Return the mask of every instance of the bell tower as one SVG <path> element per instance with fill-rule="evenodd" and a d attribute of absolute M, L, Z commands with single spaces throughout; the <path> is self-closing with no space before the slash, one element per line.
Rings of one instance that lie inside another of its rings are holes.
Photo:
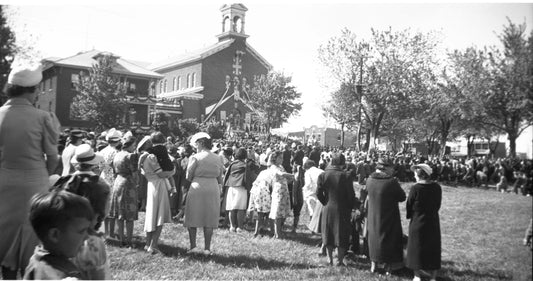
<path fill-rule="evenodd" d="M 222 33 L 218 35 L 219 41 L 222 41 L 227 39 L 240 38 L 244 40 L 249 36 L 245 34 L 245 14 L 248 9 L 242 4 L 238 3 L 239 4 L 223 5 L 220 9 L 222 16 Z"/>

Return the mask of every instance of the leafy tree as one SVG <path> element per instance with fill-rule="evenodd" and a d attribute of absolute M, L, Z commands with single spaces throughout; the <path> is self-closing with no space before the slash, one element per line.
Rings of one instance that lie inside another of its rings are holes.
<path fill-rule="evenodd" d="M 516 156 L 516 140 L 525 129 L 533 124 L 533 45 L 531 45 L 533 32 L 527 40 L 525 36 L 526 24 L 516 25 L 509 20 L 509 24 L 505 26 L 499 37 L 503 45 L 503 51 L 493 48 L 486 54 L 484 59 L 485 75 L 484 79 L 480 79 L 485 86 L 483 90 L 472 93 L 470 102 L 474 105 L 475 111 L 480 113 L 475 121 L 487 132 L 505 132 L 509 141 L 509 156 Z"/>
<path fill-rule="evenodd" d="M 509 24 L 505 26 L 499 37 L 504 47 L 503 52 L 496 50 L 489 54 L 490 67 L 489 72 L 491 85 L 490 83 L 490 89 L 476 97 L 482 102 L 485 114 L 481 122 L 485 124 L 507 133 L 510 144 L 510 156 L 516 157 L 516 140 L 525 129 L 533 124 L 533 66 L 532 43 L 533 32 L 528 40 L 525 37 L 526 24 L 516 25 L 509 20 Z"/>
<path fill-rule="evenodd" d="M 200 131 L 200 125 L 195 118 L 191 118 L 187 119 L 182 119 L 178 120 L 178 126 L 180 134 L 180 138 L 185 139 L 191 136 L 196 133 Z"/>
<path fill-rule="evenodd" d="M 405 110 L 414 106 L 413 97 L 428 92 L 435 80 L 434 69 L 437 62 L 437 52 L 438 37 L 431 33 L 413 33 L 409 30 L 397 31 L 379 31 L 372 29 L 372 35 L 368 42 L 363 41 L 357 42 L 354 34 L 347 30 L 343 30 L 341 36 L 332 38 L 326 45 L 319 47 L 319 59 L 331 74 L 331 78 L 339 83 L 350 83 L 356 85 L 356 72 L 360 74 L 360 81 L 364 81 L 364 86 L 361 91 L 355 91 L 357 99 L 356 101 L 362 115 L 361 124 L 363 118 L 367 126 L 366 137 L 369 151 L 375 147 L 375 140 L 379 137 L 382 125 L 390 120 L 400 120 L 412 117 L 415 110 Z"/>
<path fill-rule="evenodd" d="M 364 61 L 370 57 L 369 43 L 362 40 L 358 40 L 356 35 L 346 28 L 341 31 L 341 35 L 337 37 L 333 37 L 325 44 L 320 46 L 318 50 L 319 55 L 318 58 L 325 67 L 326 81 L 324 84 L 328 92 L 334 93 L 327 105 L 323 108 L 333 119 L 342 124 L 341 118 L 349 128 L 356 126 L 356 139 L 357 149 L 361 151 L 361 133 L 365 126 L 365 121 L 362 117 L 363 98 L 362 83 L 367 80 L 364 68 Z M 349 105 L 354 106 L 348 110 L 340 109 Z M 355 124 L 345 121 L 347 120 L 354 120 Z M 341 84 L 341 93 L 337 88 Z"/>
<path fill-rule="evenodd" d="M 302 109 L 302 104 L 296 101 L 301 97 L 301 93 L 297 92 L 294 86 L 291 85 L 292 78 L 280 72 L 271 71 L 267 75 L 254 76 L 254 83 L 249 93 L 249 104 L 253 107 L 256 114 L 261 123 L 266 126 L 268 133 L 271 128 L 280 127 L 291 115 L 296 114 Z"/>
<path fill-rule="evenodd" d="M 340 89 L 332 93 L 330 101 L 322 108 L 326 115 L 333 119 L 341 125 L 341 147 L 344 146 L 344 127 L 352 127 L 356 123 L 359 109 L 358 105 L 359 103 L 357 97 L 353 92 L 353 85 L 346 83 L 342 83 Z"/>
<path fill-rule="evenodd" d="M 124 84 L 117 75 L 113 75 L 113 69 L 114 61 L 112 56 L 108 54 L 100 56 L 98 62 L 93 65 L 89 71 L 89 76 L 82 72 L 79 81 L 76 85 L 77 93 L 71 105 L 71 116 L 93 122 L 97 125 L 98 129 L 103 129 L 122 126 L 127 113 L 128 105 L 126 99 L 127 90 Z"/>
<path fill-rule="evenodd" d="M 16 52 L 15 35 L 11 29 L 7 24 L 7 20 L 5 14 L 5 6 L 0 5 L 0 94 L 0 105 L 4 103 L 7 99 L 3 90 L 5 86 L 11 67 Z"/>

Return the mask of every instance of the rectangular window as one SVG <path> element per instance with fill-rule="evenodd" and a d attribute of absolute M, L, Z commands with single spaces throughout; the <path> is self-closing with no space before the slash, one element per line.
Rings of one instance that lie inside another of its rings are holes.
<path fill-rule="evenodd" d="M 44 87 L 45 91 L 49 89 L 50 87 L 50 79 L 46 79 L 44 82 Z"/>
<path fill-rule="evenodd" d="M 129 85 L 129 89 L 128 89 L 130 93 L 134 93 L 136 91 L 136 87 L 135 83 L 130 83 Z"/>
<path fill-rule="evenodd" d="M 71 88 L 74 89 L 76 88 L 75 84 L 79 84 L 80 78 L 79 74 L 72 74 L 71 77 Z"/>

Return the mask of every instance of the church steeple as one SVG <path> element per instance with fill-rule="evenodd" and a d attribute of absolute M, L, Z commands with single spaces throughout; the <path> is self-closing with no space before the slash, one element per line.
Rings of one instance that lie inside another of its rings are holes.
<path fill-rule="evenodd" d="M 218 35 L 219 41 L 235 38 L 241 38 L 244 40 L 249 36 L 245 34 L 245 14 L 248 9 L 242 4 L 238 3 L 239 4 L 223 5 L 220 9 L 222 16 L 222 33 Z"/>

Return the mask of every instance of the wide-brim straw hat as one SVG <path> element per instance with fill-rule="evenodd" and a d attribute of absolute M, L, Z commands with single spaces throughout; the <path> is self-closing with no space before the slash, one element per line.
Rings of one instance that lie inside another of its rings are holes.
<path fill-rule="evenodd" d="M 100 163 L 104 162 L 104 160 L 103 156 L 98 153 L 95 153 L 91 146 L 88 144 L 82 144 L 76 147 L 74 155 L 71 161 L 72 164 L 83 164 L 96 165 Z"/>

